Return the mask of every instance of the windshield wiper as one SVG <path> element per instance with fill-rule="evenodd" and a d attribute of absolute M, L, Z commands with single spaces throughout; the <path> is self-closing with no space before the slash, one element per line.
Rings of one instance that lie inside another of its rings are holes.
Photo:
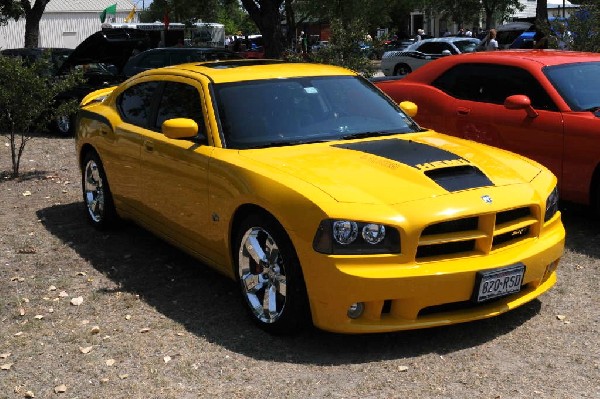
<path fill-rule="evenodd" d="M 345 135 L 341 137 L 341 139 L 346 140 L 353 139 L 357 139 L 371 137 L 381 136 L 392 135 L 397 134 L 397 132 L 371 131 L 373 132 L 364 132 Z"/>
<path fill-rule="evenodd" d="M 332 141 L 331 139 L 317 139 L 313 140 L 289 141 L 281 141 L 269 142 L 260 144 L 245 148 L 243 149 L 254 149 L 274 147 L 291 146 L 305 144 L 320 143 Z"/>

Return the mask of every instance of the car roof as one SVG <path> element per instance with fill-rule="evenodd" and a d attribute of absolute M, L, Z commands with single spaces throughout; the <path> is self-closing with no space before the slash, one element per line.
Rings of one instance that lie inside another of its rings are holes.
<path fill-rule="evenodd" d="M 267 59 L 253 60 L 241 59 L 239 60 L 233 60 L 193 63 L 184 64 L 149 70 L 136 75 L 136 77 L 176 73 L 193 74 L 197 73 L 205 76 L 215 83 L 225 83 L 258 80 L 303 77 L 326 76 L 338 76 L 342 75 L 351 76 L 358 76 L 355 72 L 344 68 L 330 65 L 302 63 L 290 63 L 278 60 L 271 60 Z"/>
<path fill-rule="evenodd" d="M 496 32 L 505 31 L 526 30 L 528 30 L 534 26 L 534 24 L 529 22 L 510 22 L 512 23 L 507 23 L 496 27 Z"/>
<path fill-rule="evenodd" d="M 179 52 L 198 52 L 196 51 L 205 52 L 233 52 L 225 48 L 219 47 L 221 48 L 211 47 L 161 47 L 159 48 L 155 48 L 149 49 L 144 51 L 144 53 L 153 52 L 162 52 L 166 51 Z"/>
<path fill-rule="evenodd" d="M 44 52 L 48 52 L 54 54 L 70 54 L 74 50 L 67 48 L 37 47 L 35 48 L 20 48 L 4 49 L 0 51 L 1 55 L 16 56 L 41 56 Z"/>
<path fill-rule="evenodd" d="M 477 61 L 482 61 L 491 62 L 495 60 L 501 61 L 508 58 L 512 59 L 537 62 L 542 66 L 550 66 L 574 63 L 596 61 L 600 61 L 600 53 L 582 52 L 558 50 L 547 50 L 543 49 L 535 50 L 505 50 L 490 52 L 478 52 L 459 55 L 464 58 L 455 59 L 454 61 L 466 62 L 464 60 Z"/>
<path fill-rule="evenodd" d="M 445 37 L 441 37 L 424 39 L 413 43 L 405 50 L 409 51 L 413 50 L 425 43 L 432 42 L 443 42 L 452 43 L 460 41 L 464 41 L 481 42 L 478 38 L 473 37 L 461 36 L 449 36 Z"/>

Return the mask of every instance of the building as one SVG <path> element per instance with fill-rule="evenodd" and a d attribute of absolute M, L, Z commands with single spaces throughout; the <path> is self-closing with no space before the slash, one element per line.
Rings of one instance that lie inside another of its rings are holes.
<path fill-rule="evenodd" d="M 47 5 L 44 13 L 40 21 L 39 47 L 49 47 L 74 48 L 86 38 L 101 29 L 100 15 L 102 11 L 113 4 L 117 5 L 115 15 L 109 14 L 105 17 L 107 22 L 124 22 L 134 7 L 134 2 L 127 0 L 52 0 Z M 17 21 L 11 20 L 4 26 L 0 26 L 0 48 L 4 49 L 11 48 L 19 48 L 24 46 L 25 26 L 25 18 L 21 18 Z M 132 22 L 137 22 L 139 18 L 135 14 Z"/>

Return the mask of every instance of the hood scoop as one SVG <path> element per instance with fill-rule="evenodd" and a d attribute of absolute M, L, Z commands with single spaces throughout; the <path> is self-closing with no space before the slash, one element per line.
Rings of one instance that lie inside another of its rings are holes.
<path fill-rule="evenodd" d="M 459 156 L 449 151 L 426 144 L 410 140 L 394 139 L 385 139 L 383 140 L 365 141 L 340 145 L 336 145 L 336 147 L 357 151 L 373 155 L 410 166 L 419 170 L 440 186 L 450 192 L 494 185 L 482 171 Z"/>
<path fill-rule="evenodd" d="M 445 189 L 450 192 L 458 191 L 488 186 L 493 186 L 493 184 L 486 175 L 477 168 L 471 165 L 462 165 L 464 166 L 446 167 L 428 170 L 424 172 L 426 176 Z"/>

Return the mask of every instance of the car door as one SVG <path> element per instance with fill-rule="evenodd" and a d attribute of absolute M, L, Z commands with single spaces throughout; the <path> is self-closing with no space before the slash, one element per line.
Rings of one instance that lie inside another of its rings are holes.
<path fill-rule="evenodd" d="M 433 82 L 434 86 L 450 95 L 453 99 L 453 105 L 445 108 L 446 112 L 445 119 L 449 122 L 446 127 L 447 133 L 509 150 L 535 160 L 545 165 L 560 177 L 562 173 L 562 160 L 564 149 L 564 129 L 562 115 L 542 86 L 528 71 L 514 66 L 491 64 L 473 64 L 459 64 L 450 69 Z M 504 101 L 510 95 L 525 95 L 529 98 L 537 116 L 532 117 L 523 109 L 511 110 L 504 107 Z"/>
<path fill-rule="evenodd" d="M 144 207 L 149 210 L 149 222 L 153 230 L 157 231 L 168 239 L 176 240 L 180 244 L 201 256 L 206 256 L 209 249 L 207 242 L 207 227 L 211 224 L 208 208 L 208 167 L 214 147 L 208 145 L 203 108 L 201 101 L 201 86 L 195 81 L 178 77 L 165 77 L 162 90 L 151 128 L 147 132 L 142 143 L 140 185 L 142 189 Z M 194 139 L 169 139 L 161 133 L 161 124 L 171 118 L 191 118 L 198 124 L 199 133 Z"/>
<path fill-rule="evenodd" d="M 116 101 L 117 112 L 119 113 L 120 122 L 114 126 L 114 135 L 103 129 L 102 133 L 105 139 L 103 151 L 104 161 L 114 200 L 129 214 L 142 215 L 143 211 L 140 206 L 141 193 L 138 182 L 140 171 L 140 155 L 142 142 L 148 127 L 149 119 L 159 85 L 159 82 L 149 81 L 147 79 L 134 82 L 120 94 Z"/>

